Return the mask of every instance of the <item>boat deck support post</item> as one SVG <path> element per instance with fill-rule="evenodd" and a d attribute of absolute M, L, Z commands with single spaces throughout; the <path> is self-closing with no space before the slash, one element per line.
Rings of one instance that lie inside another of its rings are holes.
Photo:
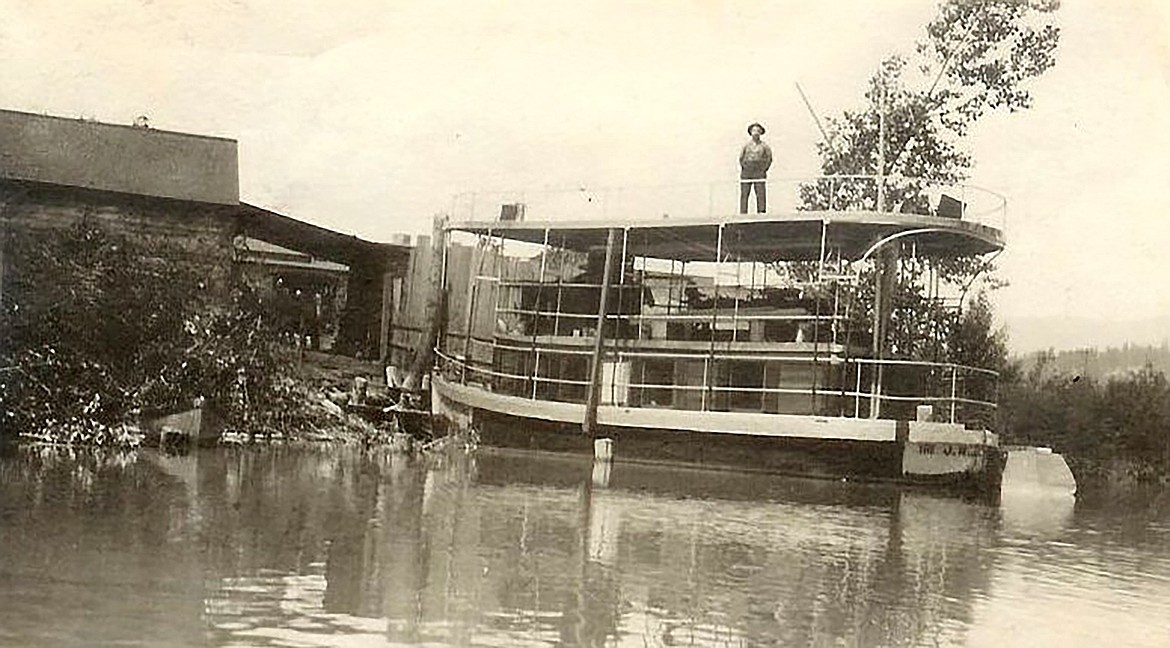
<path fill-rule="evenodd" d="M 875 260 L 875 277 L 873 315 L 873 356 L 878 362 L 874 367 L 871 382 L 870 396 L 871 402 L 870 418 L 879 418 L 882 404 L 881 399 L 884 376 L 884 365 L 881 361 L 886 357 L 890 321 L 897 274 L 900 263 L 900 255 L 897 246 L 882 247 Z"/>
<path fill-rule="evenodd" d="M 613 228 L 608 228 L 602 278 L 598 311 L 591 362 L 590 376 L 585 415 L 582 425 L 583 433 L 589 437 L 595 437 L 597 425 L 597 411 L 600 395 L 600 384 L 605 321 L 608 308 L 608 300 L 610 289 L 610 277 L 612 269 L 617 230 Z"/>

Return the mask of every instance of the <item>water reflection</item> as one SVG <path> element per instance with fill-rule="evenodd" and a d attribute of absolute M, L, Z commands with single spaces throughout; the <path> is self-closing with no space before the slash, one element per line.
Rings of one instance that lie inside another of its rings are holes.
<path fill-rule="evenodd" d="M 608 488 L 593 487 L 590 464 L 563 459 L 484 454 L 468 464 L 435 469 L 367 455 L 347 465 L 349 474 L 316 467 L 313 472 L 342 479 L 335 485 L 347 494 L 332 505 L 321 525 L 307 523 L 317 507 L 294 493 L 302 480 L 271 475 L 262 469 L 252 480 L 280 480 L 255 502 L 272 521 L 301 518 L 298 533 L 325 528 L 323 563 L 294 566 L 304 578 L 260 574 L 248 580 L 228 579 L 211 595 L 218 640 L 314 641 L 306 635 L 339 629 L 314 616 L 385 618 L 385 640 L 406 644 L 603 646 L 608 645 L 711 645 L 832 644 L 891 645 L 959 641 L 974 593 L 987 586 L 988 555 L 979 549 L 994 535 L 995 510 L 962 501 L 880 488 L 623 465 L 615 466 Z M 236 548 L 249 543 L 226 525 L 209 534 Z M 256 558 L 277 555 L 290 544 L 285 533 Z"/>
<path fill-rule="evenodd" d="M 29 646 L 64 645 L 89 646 L 134 642 L 141 645 L 184 646 L 203 640 L 204 630 L 202 616 L 205 593 L 195 545 L 190 536 L 176 529 L 191 509 L 180 488 L 139 459 L 137 453 L 106 450 L 78 451 L 68 448 L 36 447 L 22 449 L 18 455 L 0 457 L 0 645 Z"/>
<path fill-rule="evenodd" d="M 390 453 L 356 448 L 206 451 L 181 457 L 150 453 L 24 454 L 0 460 L 0 645 L 82 645 L 116 643 L 306 646 L 331 645 L 582 646 L 759 646 L 782 645 L 939 646 L 1027 644 L 1095 645 L 1112 636 L 1124 636 L 1126 645 L 1168 645 L 1157 620 L 1170 618 L 1170 508 L 1146 508 L 1140 528 L 1120 528 L 1109 507 L 1071 508 L 1072 502 L 1005 501 L 1002 507 L 888 487 L 618 464 L 600 481 L 589 461 L 488 453 L 418 463 Z"/>

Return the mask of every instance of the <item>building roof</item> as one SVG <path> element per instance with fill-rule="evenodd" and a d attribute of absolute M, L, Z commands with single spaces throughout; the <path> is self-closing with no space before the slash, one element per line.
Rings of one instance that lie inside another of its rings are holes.
<path fill-rule="evenodd" d="M 240 203 L 238 212 L 242 231 L 252 238 L 260 239 L 274 245 L 311 254 L 313 257 L 351 266 L 364 260 L 385 258 L 387 253 L 395 253 L 405 256 L 410 254 L 410 245 L 374 242 L 324 228 L 246 203 Z"/>
<path fill-rule="evenodd" d="M 240 235 L 235 242 L 235 247 L 239 252 L 241 261 L 268 266 L 311 270 L 326 273 L 345 273 L 349 271 L 349 266 L 342 264 L 317 258 L 309 254 L 277 245 L 261 240 Z"/>
<path fill-rule="evenodd" d="M 233 205 L 238 204 L 239 196 L 237 141 L 230 139 L 0 109 L 0 179 L 44 183 L 154 197 Z"/>

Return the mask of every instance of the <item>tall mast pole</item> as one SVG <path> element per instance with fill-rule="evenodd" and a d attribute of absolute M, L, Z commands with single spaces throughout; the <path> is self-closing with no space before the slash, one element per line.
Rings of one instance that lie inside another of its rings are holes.
<path fill-rule="evenodd" d="M 879 77 L 879 98 L 878 107 L 879 125 L 877 179 L 878 183 L 877 192 L 877 212 L 883 212 L 885 208 L 885 164 L 886 160 L 885 149 L 885 140 L 886 84 L 883 70 Z"/>
<path fill-rule="evenodd" d="M 878 363 L 874 365 L 870 392 L 871 396 L 870 418 L 878 418 L 880 414 L 882 381 L 884 368 L 881 362 L 884 358 L 886 326 L 885 302 L 891 298 L 887 274 L 890 270 L 884 250 L 875 260 L 873 319 L 873 354 Z M 877 211 L 880 213 L 885 211 L 885 137 L 886 87 L 885 70 L 879 73 L 878 103 L 877 107 L 879 120 L 877 178 Z"/>

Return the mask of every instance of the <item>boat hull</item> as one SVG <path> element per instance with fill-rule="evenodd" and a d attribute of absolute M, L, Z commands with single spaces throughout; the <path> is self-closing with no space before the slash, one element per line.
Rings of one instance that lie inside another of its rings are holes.
<path fill-rule="evenodd" d="M 954 426 L 880 420 L 734 413 L 604 407 L 599 410 L 597 437 L 611 438 L 615 461 L 660 463 L 822 478 L 924 484 L 989 493 L 997 490 L 1005 459 L 992 434 L 980 433 L 958 434 Z M 533 451 L 590 455 L 594 452 L 594 438 L 585 436 L 575 415 L 582 406 L 520 399 L 435 379 L 432 400 L 438 433 L 474 428 L 481 445 Z"/>

